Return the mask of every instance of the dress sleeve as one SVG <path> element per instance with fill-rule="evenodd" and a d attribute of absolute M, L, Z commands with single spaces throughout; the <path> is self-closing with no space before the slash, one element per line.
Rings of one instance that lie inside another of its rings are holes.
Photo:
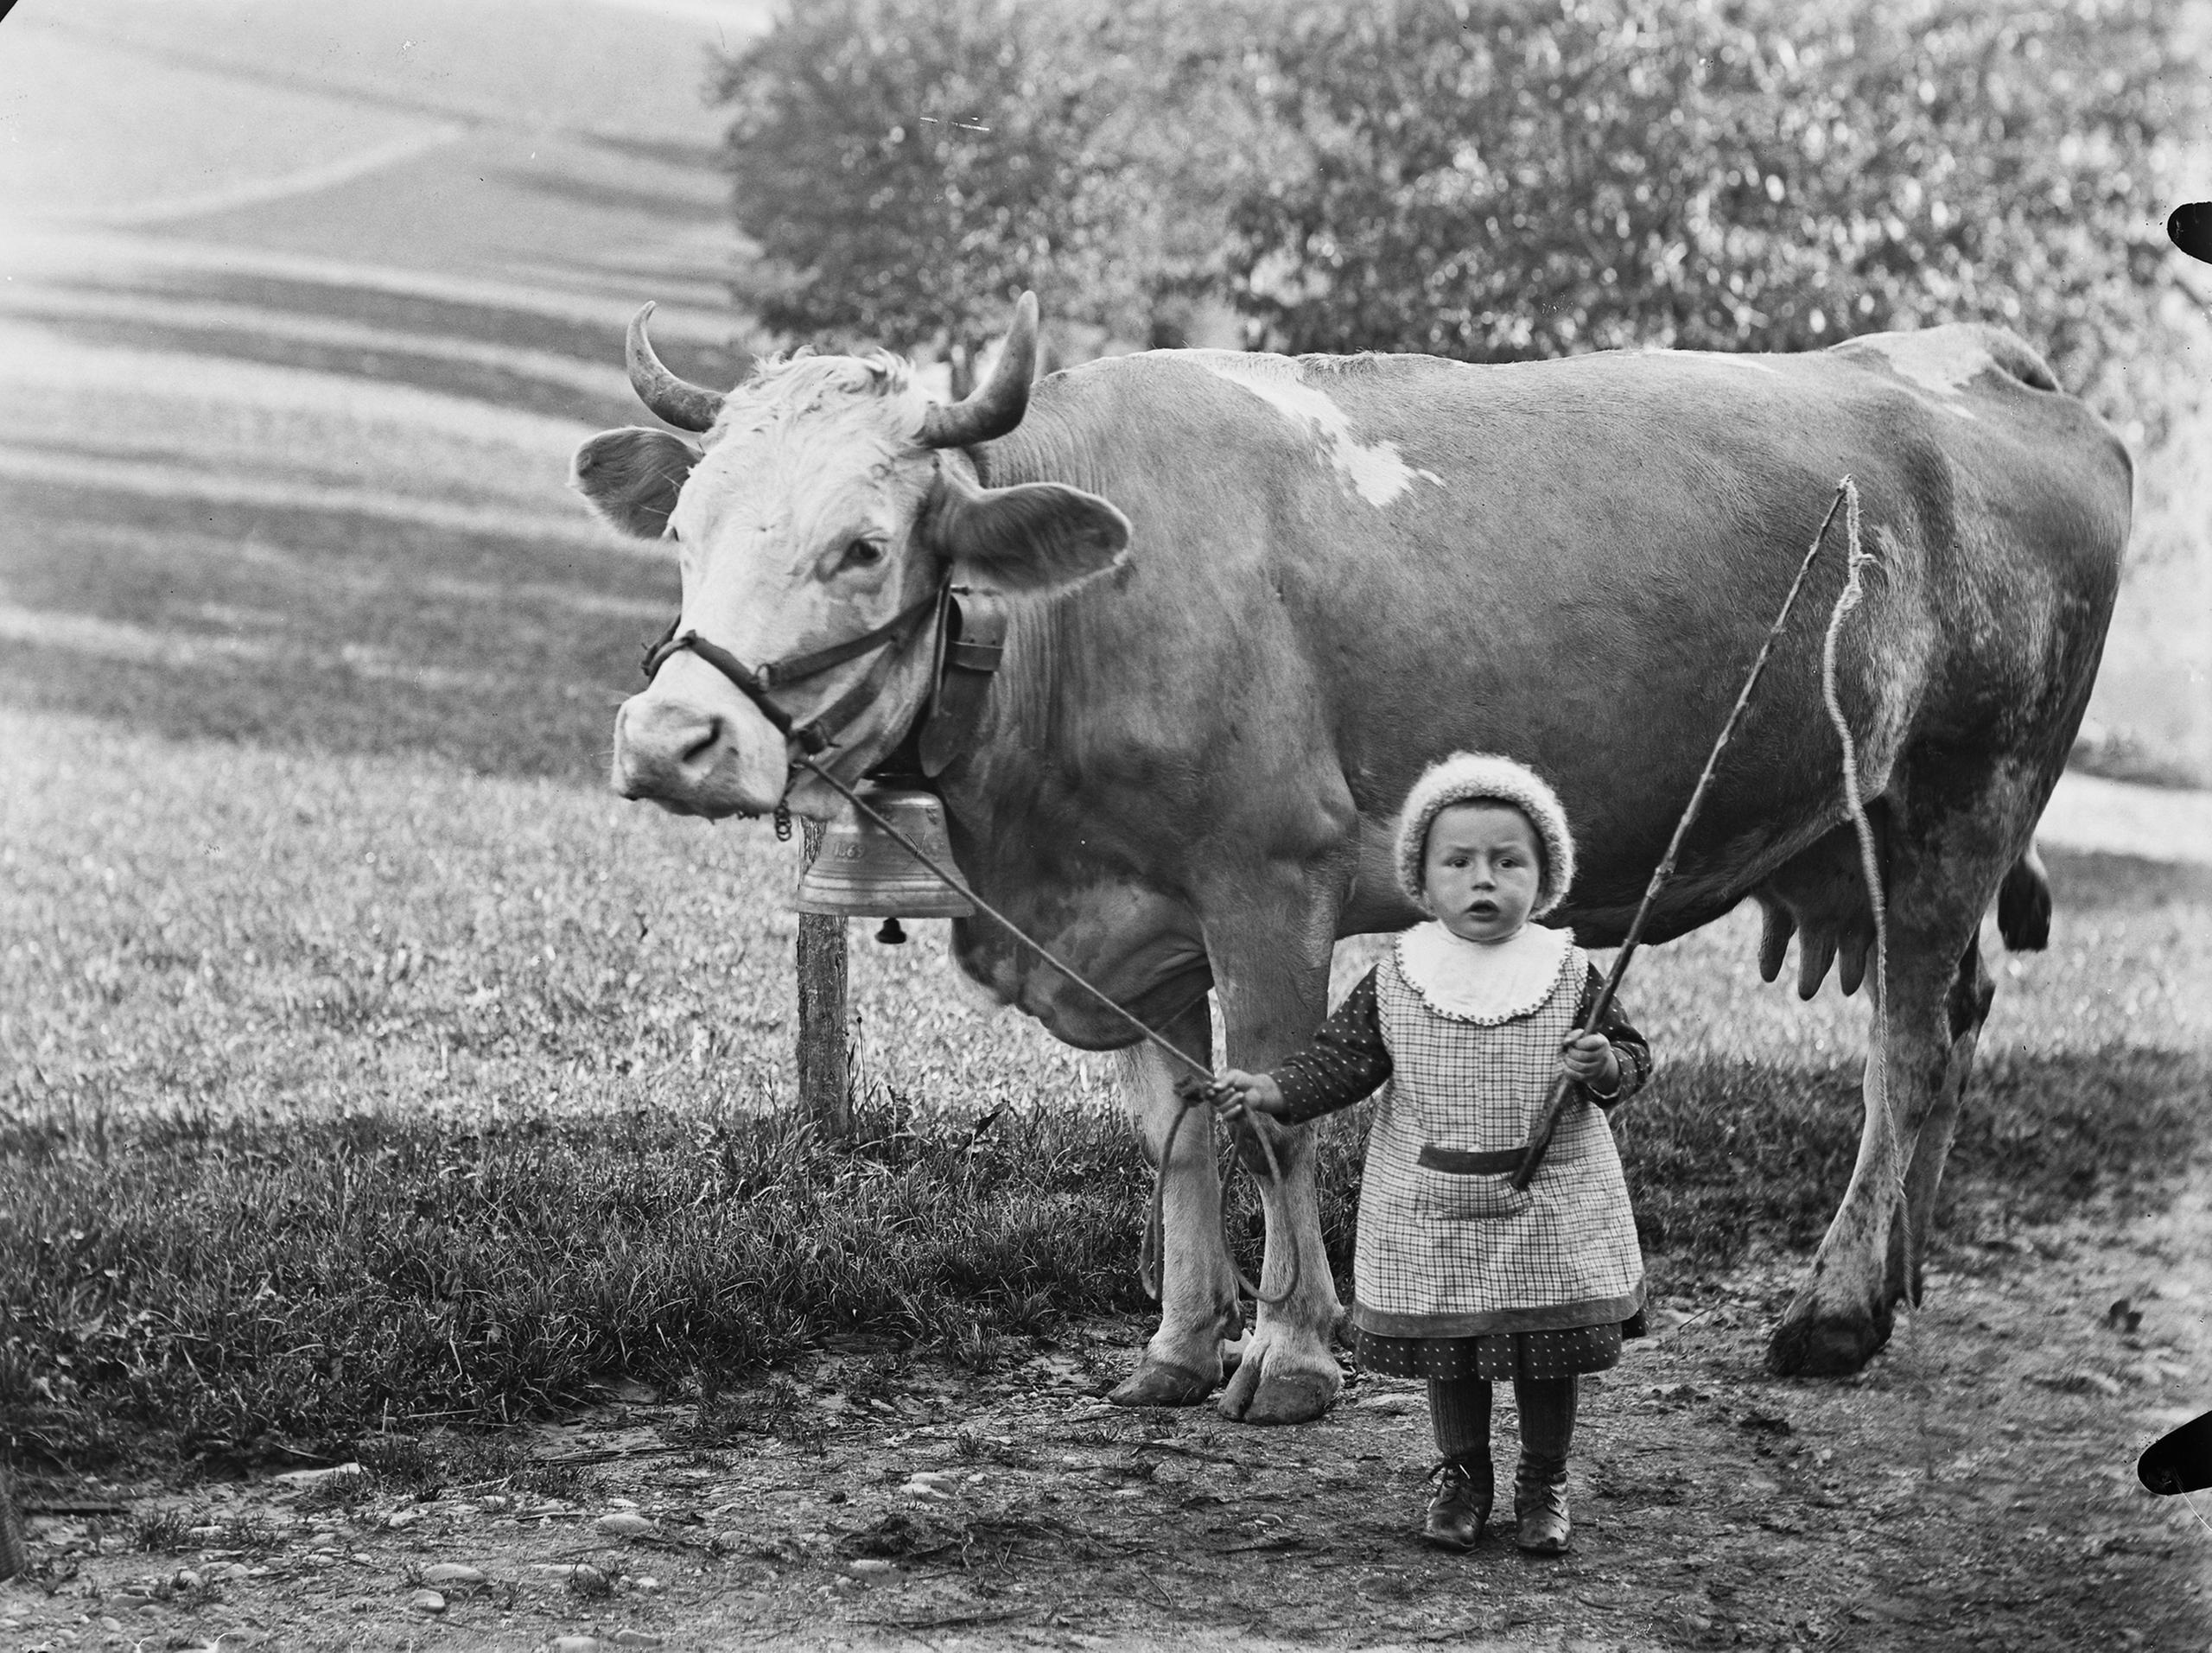
<path fill-rule="evenodd" d="M 1382 1034 L 1376 995 L 1376 973 L 1370 970 L 1355 987 L 1316 1033 L 1309 1045 L 1279 1065 L 1272 1072 L 1287 1103 L 1280 1117 L 1284 1122 L 1298 1122 L 1345 1108 L 1365 1097 L 1391 1077 L 1394 1064 Z"/>
<path fill-rule="evenodd" d="M 1620 1068 L 1619 1087 L 1611 1095 L 1602 1096 L 1585 1084 L 1580 1087 L 1586 1098 L 1603 1110 L 1610 1110 L 1636 1093 L 1648 1082 L 1654 1064 L 1647 1040 L 1630 1020 L 1618 996 L 1608 1007 L 1605 1020 L 1596 1030 L 1605 1035 L 1611 1045 Z M 1604 978 L 1594 964 L 1590 965 L 1576 1015 L 1577 1026 L 1587 1028 L 1587 1018 L 1602 988 Z"/>

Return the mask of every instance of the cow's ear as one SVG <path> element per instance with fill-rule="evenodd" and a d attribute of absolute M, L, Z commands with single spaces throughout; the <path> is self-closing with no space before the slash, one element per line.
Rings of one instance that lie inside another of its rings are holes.
<path fill-rule="evenodd" d="M 690 445 L 664 431 L 633 427 L 601 433 L 584 443 L 575 456 L 570 482 L 610 524 L 623 532 L 642 538 L 662 537 L 683 486 L 700 455 Z"/>
<path fill-rule="evenodd" d="M 929 544 L 947 560 L 966 565 L 993 585 L 1011 592 L 1038 592 L 1071 585 L 1116 567 L 1124 559 L 1131 527 L 1122 512 L 1103 498 L 1058 483 L 1032 483 L 983 489 L 957 467 L 942 470 L 926 530 Z"/>

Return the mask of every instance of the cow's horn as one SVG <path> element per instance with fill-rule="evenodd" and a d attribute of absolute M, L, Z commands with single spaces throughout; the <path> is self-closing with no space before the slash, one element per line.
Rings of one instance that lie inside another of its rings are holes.
<path fill-rule="evenodd" d="M 673 374 L 658 358 L 646 335 L 646 321 L 658 306 L 649 301 L 630 322 L 626 335 L 626 355 L 630 383 L 648 410 L 674 427 L 696 432 L 706 431 L 713 425 L 725 398 L 722 394 L 692 384 Z"/>
<path fill-rule="evenodd" d="M 1034 292 L 1025 291 L 1019 300 L 1000 356 L 990 378 L 957 404 L 932 404 L 926 416 L 918 438 L 923 446 L 937 448 L 963 447 L 1001 437 L 1017 427 L 1024 416 L 1034 370 L 1039 308 Z"/>

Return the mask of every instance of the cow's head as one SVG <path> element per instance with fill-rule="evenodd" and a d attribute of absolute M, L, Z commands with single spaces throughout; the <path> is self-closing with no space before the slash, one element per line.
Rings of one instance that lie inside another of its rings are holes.
<path fill-rule="evenodd" d="M 649 304 L 630 326 L 630 379 L 646 406 L 669 423 L 703 436 L 697 446 L 662 430 L 628 427 L 593 437 L 577 453 L 572 482 L 613 526 L 633 536 L 675 541 L 683 588 L 680 626 L 753 667 L 838 644 L 880 626 L 951 577 L 1016 593 L 1064 588 L 1116 565 L 1128 543 L 1128 523 L 1105 500 L 1053 482 L 983 488 L 966 449 L 1013 431 L 1026 412 L 1035 353 L 1036 300 L 1024 294 L 995 373 L 962 403 L 935 404 L 915 385 L 908 364 L 893 357 L 802 356 L 760 366 L 737 390 L 720 394 L 680 380 L 659 363 L 645 334 Z M 668 656 L 648 687 L 619 709 L 613 755 L 613 785 L 621 795 L 707 817 L 763 813 L 784 800 L 800 813 L 825 814 L 836 799 L 810 775 L 789 787 L 794 751 L 747 696 L 716 668 L 688 650 Z M 901 645 L 872 701 L 836 734 L 836 768 L 849 778 L 885 755 L 911 722 L 928 692 L 932 646 L 925 626 Z M 775 701 L 802 726 L 880 667 L 873 654 L 775 692 Z"/>

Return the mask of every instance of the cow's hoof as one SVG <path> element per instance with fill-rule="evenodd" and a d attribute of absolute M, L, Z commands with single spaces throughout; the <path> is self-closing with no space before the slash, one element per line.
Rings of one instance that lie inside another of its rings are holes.
<path fill-rule="evenodd" d="M 1217 1386 L 1217 1380 L 1185 1365 L 1146 1355 L 1135 1372 L 1105 1397 L 1112 1404 L 1127 1407 L 1187 1407 L 1202 1403 Z"/>
<path fill-rule="evenodd" d="M 1242 1414 L 1230 1412 L 1224 1398 L 1220 1409 L 1246 1424 L 1262 1426 L 1299 1424 L 1316 1421 L 1328 1411 L 1341 1387 L 1341 1375 L 1301 1371 L 1262 1383 Z"/>
<path fill-rule="evenodd" d="M 1255 1336 L 1243 1360 L 1217 1403 L 1220 1412 L 1229 1419 L 1255 1425 L 1285 1425 L 1308 1422 L 1321 1417 L 1332 1403 L 1342 1386 L 1342 1372 L 1327 1354 L 1302 1360 L 1283 1346 L 1262 1347 L 1262 1338 Z"/>
<path fill-rule="evenodd" d="M 1885 1317 L 1855 1317 L 1821 1313 L 1794 1302 L 1770 1338 L 1766 1359 L 1770 1372 L 1782 1376 L 1842 1376 L 1858 1373 L 1886 1342 L 1890 1332 Z"/>

